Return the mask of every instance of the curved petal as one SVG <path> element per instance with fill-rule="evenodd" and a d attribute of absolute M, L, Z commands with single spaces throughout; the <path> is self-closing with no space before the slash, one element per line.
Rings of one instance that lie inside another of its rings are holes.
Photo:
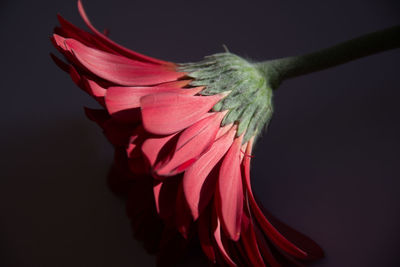
<path fill-rule="evenodd" d="M 150 137 L 144 141 L 143 145 L 142 146 L 142 151 L 143 153 L 146 157 L 150 165 L 150 166 L 154 166 L 158 161 L 164 158 L 174 150 L 175 144 L 174 140 L 171 140 L 177 135 L 175 134 L 171 134 L 173 135 L 163 136 L 156 136 Z M 171 143 L 170 149 L 166 148 L 168 143 Z"/>
<path fill-rule="evenodd" d="M 78 0 L 78 9 L 81 16 L 86 24 L 95 35 L 111 48 L 117 51 L 122 55 L 126 56 L 126 57 L 138 60 L 155 64 L 169 65 L 173 63 L 171 63 L 153 58 L 146 56 L 136 52 L 130 50 L 116 43 L 100 32 L 92 25 L 86 13 L 80 0 Z"/>
<path fill-rule="evenodd" d="M 169 179 L 162 182 L 155 182 L 153 189 L 156 207 L 157 212 L 160 216 L 164 220 L 169 223 L 174 223 L 173 219 L 175 214 L 175 210 L 176 198 L 178 191 L 179 184 L 180 180 L 176 177 L 176 179 Z"/>
<path fill-rule="evenodd" d="M 256 236 L 253 227 L 253 223 L 251 218 L 247 215 L 250 212 L 245 209 L 247 213 L 243 213 L 242 221 L 241 238 L 241 243 L 242 243 L 248 257 L 253 266 L 266 266 L 263 259 L 258 246 Z"/>
<path fill-rule="evenodd" d="M 198 159 L 199 156 L 203 153 L 211 146 L 220 127 L 220 123 L 227 112 L 216 112 L 189 127 L 181 133 L 177 142 L 175 153 L 169 161 L 155 169 L 156 173 L 161 176 L 170 176 L 182 172 Z"/>
<path fill-rule="evenodd" d="M 243 210 L 243 193 L 241 173 L 240 162 L 240 151 L 243 135 L 239 136 L 241 137 L 236 138 L 232 145 L 223 159 L 219 174 L 216 198 L 217 202 L 217 209 L 221 222 L 223 230 L 229 238 L 236 241 L 240 238 L 241 222 Z"/>
<path fill-rule="evenodd" d="M 221 233 L 222 229 L 221 228 L 221 224 L 219 219 L 215 212 L 214 211 L 213 218 L 214 216 L 213 221 L 214 227 L 213 225 L 214 233 L 214 238 L 217 244 L 218 249 L 227 265 L 228 265 L 232 267 L 238 266 L 236 264 L 231 258 L 226 250 L 224 245 L 222 241 Z"/>
<path fill-rule="evenodd" d="M 186 128 L 200 120 L 216 103 L 224 97 L 222 94 L 210 96 L 195 96 L 173 93 L 160 93 L 145 96 L 141 98 L 141 106 L 143 123 L 146 130 L 152 133 L 162 135 L 171 134 L 177 132 Z"/>
<path fill-rule="evenodd" d="M 159 93 L 164 92 L 179 93 L 188 94 L 195 94 L 202 90 L 202 87 L 186 89 L 183 89 L 179 87 L 173 87 L 170 85 L 164 86 L 164 83 L 156 86 L 138 87 L 120 87 L 116 86 L 110 87 L 106 90 L 105 101 L 107 109 L 111 115 L 121 111 L 140 107 L 140 99 L 144 96 L 151 94 Z"/>
<path fill-rule="evenodd" d="M 83 30 L 77 27 L 65 19 L 60 15 L 57 15 L 61 28 L 55 28 L 54 32 L 65 37 L 66 38 L 70 38 L 75 39 L 80 42 L 88 46 L 103 50 L 104 51 L 112 53 L 119 54 L 119 53 L 109 47 L 103 42 L 90 33 Z"/>
<path fill-rule="evenodd" d="M 323 251 L 315 242 L 303 235 L 275 219 L 275 224 L 279 224 L 284 227 L 286 234 L 290 235 L 295 240 L 304 247 L 304 249 L 293 243 L 284 236 L 282 234 L 268 219 L 258 205 L 253 195 L 250 182 L 250 157 L 246 156 L 243 161 L 244 173 L 244 182 L 249 198 L 249 204 L 260 227 L 276 246 L 288 254 L 300 259 L 317 259 L 323 257 Z M 250 156 L 254 139 L 253 137 L 249 142 L 246 152 L 246 154 Z"/>
<path fill-rule="evenodd" d="M 210 214 L 209 209 L 205 212 L 199 217 L 198 226 L 199 241 L 203 251 L 207 257 L 212 263 L 216 263 L 216 257 L 213 244 L 212 243 L 210 235 L 211 235 L 211 218 Z"/>
<path fill-rule="evenodd" d="M 186 74 L 184 73 L 174 71 L 161 66 L 140 62 L 121 56 L 113 54 L 89 47 L 73 39 L 65 39 L 64 46 L 72 53 L 79 63 L 83 65 L 89 71 L 104 79 L 117 84 L 129 86 L 152 85 L 176 80 Z"/>
<path fill-rule="evenodd" d="M 205 153 L 189 168 L 184 172 L 183 184 L 184 194 L 192 214 L 194 220 L 196 220 L 207 205 L 211 199 L 215 191 L 215 184 L 218 176 L 210 174 L 227 151 L 231 145 L 236 132 L 236 127 L 234 126 L 224 135 L 220 139 L 216 140 L 209 150 Z"/>

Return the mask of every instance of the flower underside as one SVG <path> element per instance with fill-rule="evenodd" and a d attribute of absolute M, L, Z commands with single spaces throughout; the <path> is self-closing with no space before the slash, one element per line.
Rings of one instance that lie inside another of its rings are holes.
<path fill-rule="evenodd" d="M 60 68 L 68 73 L 75 84 L 95 99 L 102 109 L 85 109 L 86 115 L 100 126 L 115 150 L 115 157 L 109 177 L 110 189 L 127 199 L 127 210 L 135 234 L 153 239 L 152 225 L 159 224 L 162 235 L 153 240 L 159 259 L 169 255 L 175 239 L 180 247 L 185 247 L 194 236 L 198 236 L 199 243 L 210 262 L 230 266 L 280 266 L 279 262 L 293 262 L 317 259 L 323 257 L 323 251 L 316 243 L 276 219 L 262 208 L 253 195 L 250 179 L 250 163 L 254 140 L 268 124 L 272 115 L 272 90 L 274 83 L 263 67 L 228 52 L 211 55 L 196 63 L 177 64 L 149 57 L 121 46 L 110 39 L 91 24 L 79 0 L 78 10 L 91 32 L 86 32 L 59 16 L 60 27 L 56 27 L 51 40 L 56 48 L 64 57 L 65 61 L 52 55 L 53 60 Z M 144 225 L 151 230 L 141 230 Z"/>
<path fill-rule="evenodd" d="M 251 137 L 259 135 L 263 128 L 267 127 L 273 113 L 272 98 L 272 89 L 261 71 L 249 62 L 243 58 L 228 52 L 211 55 L 206 57 L 201 62 L 180 64 L 177 68 L 181 71 L 186 72 L 188 76 L 195 79 L 189 84 L 192 86 L 202 86 L 206 88 L 199 92 L 200 95 L 211 95 L 220 94 L 225 92 L 229 94 L 221 100 L 213 108 L 213 112 L 228 111 L 222 122 L 222 126 L 234 123 L 238 125 L 237 136 L 244 134 L 243 143 L 249 141 Z"/>

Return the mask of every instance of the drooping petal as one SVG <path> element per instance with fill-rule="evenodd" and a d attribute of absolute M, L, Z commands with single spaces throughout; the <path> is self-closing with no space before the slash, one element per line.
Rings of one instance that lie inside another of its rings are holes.
<path fill-rule="evenodd" d="M 214 234 L 213 234 L 219 251 L 227 265 L 233 267 L 237 266 L 235 262 L 233 261 L 229 255 L 229 253 L 227 252 L 222 240 L 221 233 L 222 229 L 221 228 L 221 224 L 219 219 L 215 212 L 213 212 L 213 224 Z"/>
<path fill-rule="evenodd" d="M 65 19 L 60 15 L 57 15 L 61 28 L 57 27 L 54 31 L 55 33 L 60 35 L 66 38 L 70 38 L 75 39 L 80 42 L 87 46 L 99 49 L 111 53 L 119 54 L 116 51 L 109 47 L 103 42 L 90 33 L 83 30 L 77 27 Z"/>
<path fill-rule="evenodd" d="M 174 81 L 186 74 L 184 73 L 174 71 L 161 66 L 154 65 L 137 61 L 121 56 L 109 53 L 83 45 L 83 44 L 73 39 L 65 39 L 64 43 L 65 49 L 71 52 L 78 62 L 91 72 L 104 79 L 117 84 L 129 86 L 153 85 L 165 82 Z"/>
<path fill-rule="evenodd" d="M 243 210 L 243 193 L 241 172 L 240 163 L 240 149 L 243 138 L 243 135 L 238 138 L 237 137 L 223 159 L 220 171 L 218 182 L 216 198 L 217 202 L 217 208 L 221 222 L 222 227 L 227 236 L 231 239 L 235 241 L 239 240 L 240 234 L 241 222 Z"/>
<path fill-rule="evenodd" d="M 265 239 L 265 235 L 264 235 L 256 224 L 253 224 L 253 228 L 256 238 L 258 246 L 265 262 L 266 262 L 272 267 L 279 267 L 281 266 L 271 251 L 270 246 Z"/>
<path fill-rule="evenodd" d="M 176 198 L 175 214 L 176 220 L 175 219 L 176 226 L 178 230 L 186 240 L 187 239 L 189 238 L 190 228 L 192 224 L 193 221 L 190 212 L 190 210 L 185 199 L 182 184 L 182 182 L 180 182 Z"/>
<path fill-rule="evenodd" d="M 270 216 L 270 219 L 268 219 L 258 205 L 253 195 L 250 182 L 250 157 L 246 156 L 243 161 L 244 173 L 244 184 L 249 197 L 249 203 L 252 211 L 260 227 L 276 246 L 288 254 L 300 259 L 317 259 L 323 257 L 323 251 L 316 243 L 307 237 L 278 221 Z M 287 239 L 271 222 L 271 217 L 275 222 L 275 224 L 281 224 L 280 228 L 285 230 L 284 232 L 299 244 L 299 246 Z M 249 142 L 246 152 L 246 154 L 250 156 L 254 139 L 253 137 Z"/>
<path fill-rule="evenodd" d="M 59 68 L 68 73 L 69 73 L 70 67 L 70 65 L 66 63 L 62 60 L 56 56 L 52 53 L 50 53 L 50 56 L 54 62 Z"/>
<path fill-rule="evenodd" d="M 155 64 L 168 65 L 172 64 L 171 63 L 164 61 L 152 58 L 141 54 L 130 50 L 116 43 L 100 32 L 92 25 L 86 13 L 80 0 L 78 2 L 78 9 L 81 16 L 86 24 L 94 34 L 111 48 L 117 51 L 122 55 L 126 56 L 126 57 L 138 60 Z"/>
<path fill-rule="evenodd" d="M 212 263 L 216 263 L 216 257 L 214 247 L 210 236 L 211 234 L 211 216 L 209 208 L 207 211 L 203 212 L 201 216 L 199 217 L 198 226 L 198 231 L 200 244 L 204 253 L 205 253 L 207 257 Z"/>
<path fill-rule="evenodd" d="M 245 204 L 245 210 L 247 211 L 243 213 L 242 222 L 241 237 L 241 241 L 243 245 L 245 251 L 248 256 L 249 260 L 252 264 L 252 266 L 259 266 L 261 267 L 266 266 L 263 259 L 259 249 L 253 227 L 253 223 L 246 206 Z M 245 203 L 248 201 L 246 199 Z"/>
<path fill-rule="evenodd" d="M 185 171 L 183 181 L 183 186 L 185 197 L 190 208 L 194 220 L 196 220 L 207 205 L 211 199 L 215 191 L 215 185 L 218 177 L 218 173 L 214 175 L 209 175 L 227 151 L 231 145 L 236 132 L 236 128 L 235 126 L 213 143 L 210 149 L 205 153 L 189 168 Z"/>
<path fill-rule="evenodd" d="M 161 182 L 155 182 L 153 190 L 154 192 L 154 197 L 157 211 L 160 216 L 164 220 L 169 223 L 174 223 L 173 217 L 175 213 L 176 198 L 179 186 L 180 181 L 179 177 L 174 177 L 173 179 L 169 179 Z"/>
<path fill-rule="evenodd" d="M 93 109 L 85 107 L 84 110 L 85 114 L 89 119 L 89 120 L 93 121 L 99 125 L 100 127 L 104 129 L 104 125 L 106 121 L 110 119 L 110 115 L 108 114 L 106 110 L 102 109 Z"/>
<path fill-rule="evenodd" d="M 145 96 L 141 98 L 141 106 L 143 123 L 146 130 L 152 133 L 162 135 L 171 134 L 184 129 L 197 122 L 220 100 L 224 97 L 224 95 L 202 96 L 195 96 L 173 93 L 159 93 Z"/>
<path fill-rule="evenodd" d="M 157 162 L 167 157 L 168 157 L 168 155 L 173 153 L 176 143 L 176 135 L 178 134 L 171 134 L 173 135 L 163 136 L 155 136 L 147 138 L 144 142 L 142 146 L 142 151 L 143 153 L 146 157 L 150 165 L 150 166 L 154 166 Z"/>
<path fill-rule="evenodd" d="M 175 153 L 169 161 L 155 169 L 156 173 L 161 176 L 171 176 L 183 171 L 196 161 L 200 155 L 206 151 L 211 146 L 220 127 L 221 122 L 226 113 L 224 112 L 216 112 L 189 127 L 181 133 L 177 142 Z"/>
<path fill-rule="evenodd" d="M 145 159 L 141 149 L 143 143 L 149 135 L 143 128 L 141 124 L 135 128 L 130 137 L 128 145 L 126 149 L 126 154 L 128 158 L 128 165 L 132 173 L 137 174 L 149 174 L 149 168 L 148 164 Z"/>

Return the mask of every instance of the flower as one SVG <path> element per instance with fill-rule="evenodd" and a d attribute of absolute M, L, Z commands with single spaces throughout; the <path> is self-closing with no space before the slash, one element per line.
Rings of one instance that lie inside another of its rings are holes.
<path fill-rule="evenodd" d="M 153 216 L 142 215 L 154 209 L 165 225 L 164 233 L 180 232 L 183 241 L 197 236 L 204 253 L 211 262 L 235 266 L 239 265 L 260 266 L 278 266 L 280 262 L 317 259 L 323 256 L 322 250 L 311 240 L 282 223 L 263 210 L 253 195 L 250 182 L 250 164 L 252 148 L 257 137 L 272 116 L 272 90 L 262 72 L 249 62 L 229 52 L 212 55 L 197 63 L 177 64 L 152 58 L 127 49 L 117 44 L 93 27 L 86 14 L 80 1 L 78 1 L 79 12 L 92 33 L 83 31 L 59 16 L 60 27 L 56 28 L 51 39 L 56 48 L 63 54 L 68 64 L 52 55 L 56 64 L 69 74 L 76 84 L 99 102 L 103 109 L 85 109 L 87 116 L 102 128 L 107 138 L 115 146 L 116 156 L 110 178 L 110 183 L 114 191 L 128 195 L 128 214 L 136 226 L 138 217 L 149 217 L 157 221 Z M 164 234 L 163 241 L 155 245 L 167 247 L 165 241 L 170 234 Z"/>

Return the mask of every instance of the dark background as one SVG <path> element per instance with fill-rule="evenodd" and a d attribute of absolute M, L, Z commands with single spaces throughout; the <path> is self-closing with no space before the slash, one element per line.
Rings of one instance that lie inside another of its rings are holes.
<path fill-rule="evenodd" d="M 96 103 L 74 85 L 66 74 L 54 66 L 47 53 L 55 51 L 48 38 L 57 22 L 57 12 L 79 26 L 83 26 L 76 9 L 76 1 L 0 1 L 0 9 L 1 136 L 0 223 L 0 266 L 154 266 L 154 259 L 133 239 L 122 203 L 108 191 L 105 178 L 113 152 L 98 127 L 84 117 L 82 105 L 96 107 Z M 400 82 L 400 54 L 398 50 L 376 55 L 329 70 L 284 82 L 275 95 L 275 114 L 268 132 L 258 144 L 252 168 L 254 190 L 264 205 L 281 219 L 316 240 L 326 250 L 326 258 L 314 265 L 322 267 L 343 266 L 400 266 L 399 240 L 400 236 L 400 126 L 399 122 Z M 222 51 L 222 44 L 226 44 L 232 52 L 257 60 L 261 60 L 309 52 L 366 33 L 400 23 L 400 2 L 396 0 L 310 1 L 105 1 L 83 0 L 87 11 L 97 28 L 109 28 L 113 39 L 133 49 L 158 58 L 178 62 L 196 61 L 209 54 Z M 195 257 L 183 265 L 191 266 L 202 259 Z"/>

